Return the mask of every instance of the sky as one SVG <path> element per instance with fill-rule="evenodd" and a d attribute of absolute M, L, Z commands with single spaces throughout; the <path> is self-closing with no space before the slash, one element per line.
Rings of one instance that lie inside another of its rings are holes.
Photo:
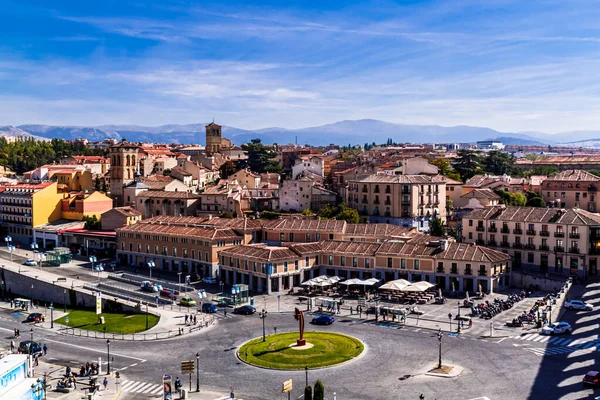
<path fill-rule="evenodd" d="M 273 127 L 297 128 L 371 117 L 393 123 L 484 126 L 506 132 L 535 131 L 552 133 L 575 130 L 594 130 L 600 126 L 600 4 L 597 0 L 541 1 L 532 0 L 362 1 L 190 1 L 178 0 L 145 2 L 124 0 L 76 1 L 0 0 L 0 125 L 40 124 L 75 125 L 134 124 L 150 126 L 172 123 L 198 123 L 210 121 L 245 129 Z"/>

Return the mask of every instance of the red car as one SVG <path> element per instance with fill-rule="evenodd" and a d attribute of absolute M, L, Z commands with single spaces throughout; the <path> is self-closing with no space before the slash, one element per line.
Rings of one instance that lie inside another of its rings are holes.
<path fill-rule="evenodd" d="M 177 298 L 177 296 L 172 290 L 168 289 L 162 289 L 160 292 L 160 296 L 168 298 L 172 300 L 176 300 Z"/>
<path fill-rule="evenodd" d="M 583 384 L 586 385 L 597 386 L 600 382 L 599 383 L 600 377 L 600 372 L 596 371 L 590 371 L 584 376 L 583 380 Z"/>

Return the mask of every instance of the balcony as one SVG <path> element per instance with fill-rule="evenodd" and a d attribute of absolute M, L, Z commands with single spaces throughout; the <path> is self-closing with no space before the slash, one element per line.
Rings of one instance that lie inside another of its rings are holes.
<path fill-rule="evenodd" d="M 596 185 L 592 184 L 591 183 L 588 187 L 588 191 L 592 191 L 594 192 L 598 190 Z"/>
<path fill-rule="evenodd" d="M 539 248 L 542 251 L 549 251 L 549 246 L 547 245 L 540 245 Z"/>
<path fill-rule="evenodd" d="M 579 254 L 580 250 L 580 249 L 576 247 L 571 247 L 573 248 L 569 248 L 569 253 L 578 254 Z"/>
<path fill-rule="evenodd" d="M 387 210 L 384 214 L 385 217 L 391 217 L 391 213 L 388 211 Z"/>
<path fill-rule="evenodd" d="M 497 246 L 497 242 L 494 240 L 489 240 L 488 242 L 488 246 L 492 246 L 496 247 Z"/>
<path fill-rule="evenodd" d="M 580 238 L 580 234 L 578 233 L 570 233 L 569 236 L 571 239 L 578 239 Z"/>
<path fill-rule="evenodd" d="M 560 238 L 564 237 L 564 232 L 560 231 L 558 231 L 554 233 L 554 237 L 562 237 Z"/>
<path fill-rule="evenodd" d="M 368 191 L 367 187 L 363 187 L 362 191 L 363 193 L 367 193 Z"/>
<path fill-rule="evenodd" d="M 555 246 L 554 249 L 555 252 L 564 252 L 564 247 L 560 246 Z"/>
<path fill-rule="evenodd" d="M 452 268 L 450 272 L 452 274 L 458 274 L 458 269 L 456 268 Z"/>
<path fill-rule="evenodd" d="M 478 273 L 479 276 L 487 276 L 487 271 L 485 270 L 479 270 Z"/>
<path fill-rule="evenodd" d="M 526 233 L 528 235 L 536 235 L 536 231 L 534 230 L 527 230 Z"/>
<path fill-rule="evenodd" d="M 374 204 L 380 204 L 380 202 L 377 198 L 375 201 L 374 199 Z"/>
<path fill-rule="evenodd" d="M 401 193 L 402 194 L 404 195 L 405 194 L 407 195 L 411 193 L 410 190 L 402 190 Z"/>
<path fill-rule="evenodd" d="M 508 242 L 503 242 L 505 241 L 501 242 L 500 243 L 500 247 L 508 248 L 510 247 L 510 243 Z"/>
<path fill-rule="evenodd" d="M 485 227 L 483 226 L 477 226 L 476 229 L 476 231 L 483 232 L 485 231 Z"/>
<path fill-rule="evenodd" d="M 513 246 L 513 248 L 520 249 L 523 247 L 522 243 L 514 243 Z"/>
<path fill-rule="evenodd" d="M 493 232 L 493 233 L 497 232 L 497 228 L 494 226 L 490 226 L 488 229 L 489 232 Z"/>
<path fill-rule="evenodd" d="M 516 234 L 521 234 L 523 233 L 522 229 L 518 228 L 514 228 L 516 229 L 513 229 L 513 233 Z"/>
<path fill-rule="evenodd" d="M 549 237 L 549 231 L 540 231 L 539 235 L 543 237 Z"/>
<path fill-rule="evenodd" d="M 510 233 L 510 229 L 508 227 L 504 227 L 501 229 L 501 233 L 508 234 Z"/>
<path fill-rule="evenodd" d="M 523 247 L 524 249 L 535 250 L 536 247 L 535 244 L 525 244 Z"/>
<path fill-rule="evenodd" d="M 391 201 L 388 199 L 386 199 L 384 203 L 386 205 L 391 205 Z"/>
<path fill-rule="evenodd" d="M 380 191 L 378 187 L 377 186 L 374 190 L 374 193 L 380 193 Z"/>
<path fill-rule="evenodd" d="M 481 245 L 481 246 L 485 245 L 485 241 L 482 239 L 477 239 L 476 242 L 477 245 Z"/>
<path fill-rule="evenodd" d="M 368 199 L 367 198 L 363 198 L 362 201 L 363 204 L 367 204 L 368 203 Z"/>
<path fill-rule="evenodd" d="M 401 202 L 402 205 L 409 205 L 411 204 L 410 200 L 404 200 L 404 198 Z"/>
<path fill-rule="evenodd" d="M 385 192 L 386 194 L 390 194 L 391 192 L 390 188 L 388 188 L 390 187 L 386 188 Z"/>
<path fill-rule="evenodd" d="M 443 267 L 439 267 L 439 265 L 436 270 L 437 273 L 444 273 L 445 271 Z"/>
<path fill-rule="evenodd" d="M 466 268 L 468 269 L 465 269 L 464 275 L 472 275 L 472 270 L 470 268 Z"/>

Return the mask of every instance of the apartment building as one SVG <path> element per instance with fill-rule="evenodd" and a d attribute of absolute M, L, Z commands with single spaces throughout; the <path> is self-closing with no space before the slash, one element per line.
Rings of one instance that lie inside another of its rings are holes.
<path fill-rule="evenodd" d="M 569 275 L 596 276 L 598 272 L 598 260 L 600 252 L 600 215 L 577 208 L 568 209 L 496 206 L 473 211 L 462 219 L 462 241 L 492 247 L 505 252 L 513 257 L 513 266 L 534 269 L 538 271 Z"/>
<path fill-rule="evenodd" d="M 142 215 L 139 211 L 134 208 L 129 206 L 123 207 L 115 207 L 110 210 L 103 213 L 101 217 L 102 225 L 103 230 L 113 231 L 121 227 L 134 224 L 142 220 Z"/>
<path fill-rule="evenodd" d="M 26 184 L 22 183 L 6 186 L 0 193 L 0 219 L 1 225 L 5 227 L 7 234 L 13 239 L 13 244 L 28 245 L 31 243 L 33 236 L 33 228 L 40 225 L 60 219 L 62 215 L 61 202 L 63 195 L 57 191 L 57 182 L 46 182 L 37 184 Z"/>
<path fill-rule="evenodd" d="M 430 221 L 436 216 L 445 219 L 446 215 L 446 181 L 442 178 L 437 176 L 419 175 L 400 175 L 394 176 L 383 174 L 375 174 L 362 179 L 349 181 L 347 192 L 347 205 L 358 210 L 363 222 L 380 223 L 380 222 L 416 228 L 422 231 L 428 230 Z"/>
<path fill-rule="evenodd" d="M 217 258 L 218 251 L 243 244 L 246 236 L 238 233 L 231 229 L 203 224 L 206 219 L 195 217 L 162 217 L 156 217 L 117 229 L 117 258 L 119 262 L 138 266 L 142 268 L 148 268 L 148 262 L 153 261 L 156 268 L 164 270 L 184 272 L 188 274 L 198 274 L 202 276 L 216 276 L 218 263 Z"/>
<path fill-rule="evenodd" d="M 362 279 L 375 278 L 384 280 L 405 279 L 412 281 L 424 280 L 436 284 L 443 290 L 456 290 L 474 292 L 480 291 L 489 292 L 509 285 L 510 256 L 498 251 L 470 244 L 460 243 L 450 243 L 430 237 L 431 241 L 412 243 L 408 241 L 360 242 L 333 240 L 311 243 L 293 244 L 287 247 L 259 245 L 246 245 L 233 247 L 219 252 L 219 265 L 221 279 L 228 284 L 245 283 L 253 290 L 268 292 L 287 290 L 305 280 L 321 274 L 326 274 L 349 278 L 357 277 Z"/>
<path fill-rule="evenodd" d="M 329 204 L 335 204 L 337 197 L 336 193 L 328 190 L 311 179 L 307 178 L 301 178 L 294 180 L 286 180 L 282 181 L 282 186 L 279 192 L 280 202 L 279 206 L 281 211 L 294 212 L 301 212 L 305 210 L 319 211 Z"/>
<path fill-rule="evenodd" d="M 548 205 L 556 207 L 567 208 L 571 208 L 576 207 L 585 209 L 591 212 L 596 212 L 600 209 L 597 192 L 600 185 L 600 177 L 583 170 L 566 170 L 546 178 L 541 185 L 541 194 Z"/>

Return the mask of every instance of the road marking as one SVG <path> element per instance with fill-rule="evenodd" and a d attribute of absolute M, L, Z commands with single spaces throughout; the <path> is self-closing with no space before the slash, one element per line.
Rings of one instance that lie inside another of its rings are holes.
<path fill-rule="evenodd" d="M 503 338 L 496 342 L 496 343 L 500 343 L 507 339 L 506 337 L 504 338 Z"/>
<path fill-rule="evenodd" d="M 107 353 L 103 350 L 99 350 L 83 346 L 66 343 L 61 341 L 57 341 L 50 339 L 45 339 L 46 342 L 51 342 L 73 347 L 98 353 L 103 353 L 101 354 Z M 131 356 L 121 354 L 117 353 L 112 353 L 110 354 L 116 356 L 120 357 L 127 358 L 139 361 L 143 361 L 143 359 Z"/>
<path fill-rule="evenodd" d="M 138 363 L 134 363 L 134 364 L 129 365 L 132 367 L 139 365 L 138 364 Z"/>
<path fill-rule="evenodd" d="M 548 336 L 546 336 L 539 340 L 540 343 L 544 343 L 549 341 L 550 337 Z"/>

